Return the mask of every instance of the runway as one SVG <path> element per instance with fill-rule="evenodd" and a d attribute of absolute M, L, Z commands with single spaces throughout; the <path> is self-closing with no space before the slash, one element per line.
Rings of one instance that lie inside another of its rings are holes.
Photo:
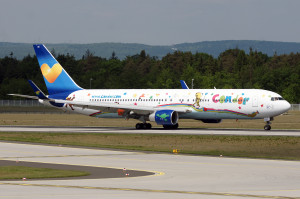
<path fill-rule="evenodd" d="M 45 180 L 23 181 L 19 180 L 11 181 L 0 181 L 0 197 L 3 198 L 72 198 L 124 198 L 128 199 L 153 198 L 203 198 L 214 199 L 237 198 L 300 198 L 300 161 L 288 161 L 253 159 L 183 155 L 148 153 L 121 151 L 78 148 L 54 146 L 24 144 L 4 142 L 0 142 L 0 159 L 5 160 L 35 162 L 80 166 L 99 167 L 119 169 L 126 168 L 130 170 L 152 172 L 155 174 L 143 177 L 121 178 L 112 178 Z"/>
<path fill-rule="evenodd" d="M 174 130 L 166 130 L 162 128 L 144 129 L 127 128 L 107 127 L 69 127 L 47 126 L 0 126 L 0 132 L 61 132 L 68 133 L 66 132 L 73 133 L 119 133 L 130 134 L 134 133 L 163 134 L 174 134 L 197 135 L 242 135 L 265 136 L 300 136 L 300 130 L 270 130 L 270 131 L 250 129 L 209 129 L 181 128 Z"/>

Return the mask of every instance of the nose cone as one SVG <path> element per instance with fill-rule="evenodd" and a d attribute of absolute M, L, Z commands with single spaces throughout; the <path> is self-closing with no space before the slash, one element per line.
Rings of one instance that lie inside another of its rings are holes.
<path fill-rule="evenodd" d="M 291 104 L 288 102 L 286 100 L 282 107 L 283 111 L 286 112 L 291 108 Z"/>

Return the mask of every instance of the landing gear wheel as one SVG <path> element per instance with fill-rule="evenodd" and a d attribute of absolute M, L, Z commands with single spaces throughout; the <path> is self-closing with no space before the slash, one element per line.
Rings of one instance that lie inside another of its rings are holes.
<path fill-rule="evenodd" d="M 142 129 L 143 125 L 142 123 L 137 123 L 136 125 L 136 129 Z"/>
<path fill-rule="evenodd" d="M 136 125 L 136 129 L 151 129 L 152 127 L 153 126 L 149 123 L 137 123 Z"/>
<path fill-rule="evenodd" d="M 264 126 L 264 130 L 271 130 L 271 126 L 267 124 L 267 125 Z"/>
<path fill-rule="evenodd" d="M 272 122 L 273 118 L 265 118 L 266 124 L 264 127 L 264 130 L 271 130 L 271 120 Z"/>

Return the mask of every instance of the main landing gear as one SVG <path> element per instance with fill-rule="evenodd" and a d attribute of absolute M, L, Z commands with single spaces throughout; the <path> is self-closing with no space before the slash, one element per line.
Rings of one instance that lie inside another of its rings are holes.
<path fill-rule="evenodd" d="M 271 122 L 273 119 L 273 117 L 269 118 L 264 118 L 264 120 L 266 123 L 265 127 L 264 125 L 264 130 L 271 130 Z"/>
<path fill-rule="evenodd" d="M 151 129 L 152 127 L 153 126 L 149 123 L 137 123 L 136 125 L 136 129 Z"/>

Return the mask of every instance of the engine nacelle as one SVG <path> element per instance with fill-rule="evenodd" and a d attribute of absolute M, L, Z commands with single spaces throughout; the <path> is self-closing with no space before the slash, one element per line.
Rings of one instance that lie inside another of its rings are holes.
<path fill-rule="evenodd" d="M 177 124 L 178 120 L 178 113 L 176 111 L 170 110 L 159 110 L 149 115 L 149 120 L 154 122 L 154 121 L 159 125 L 173 125 Z"/>
<path fill-rule="evenodd" d="M 221 123 L 222 119 L 202 119 L 200 120 L 204 123 Z"/>

